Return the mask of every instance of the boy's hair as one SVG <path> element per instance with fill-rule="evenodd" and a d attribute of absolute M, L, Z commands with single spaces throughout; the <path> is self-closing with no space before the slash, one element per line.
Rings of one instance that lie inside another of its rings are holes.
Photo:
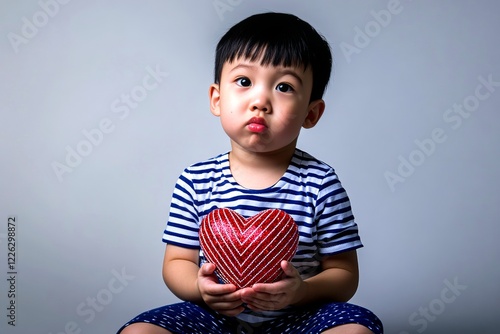
<path fill-rule="evenodd" d="M 254 61 L 262 57 L 261 65 L 286 66 L 294 66 L 307 68 L 311 66 L 313 77 L 313 84 L 310 101 L 321 99 L 328 83 L 332 66 L 332 56 L 328 42 L 308 23 L 291 14 L 277 13 L 264 13 L 251 16 L 238 23 L 228 30 L 220 40 L 216 48 L 214 82 L 218 84 L 220 83 L 222 69 L 225 62 L 231 62 L 240 57 Z"/>

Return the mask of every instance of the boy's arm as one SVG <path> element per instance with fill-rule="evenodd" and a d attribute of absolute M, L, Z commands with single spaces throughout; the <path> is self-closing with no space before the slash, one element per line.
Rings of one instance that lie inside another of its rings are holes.
<path fill-rule="evenodd" d="M 171 245 L 166 245 L 162 272 L 164 281 L 169 289 L 179 298 L 183 300 L 187 300 L 195 302 L 203 300 L 197 286 L 197 278 L 199 269 L 198 262 L 198 250 L 180 247 Z"/>
<path fill-rule="evenodd" d="M 317 301 L 332 301 L 345 302 L 353 297 L 358 287 L 359 277 L 357 254 L 356 250 L 353 250 L 325 257 L 322 261 L 322 272 L 310 278 L 304 280 L 292 303 L 295 305 L 301 305 Z"/>

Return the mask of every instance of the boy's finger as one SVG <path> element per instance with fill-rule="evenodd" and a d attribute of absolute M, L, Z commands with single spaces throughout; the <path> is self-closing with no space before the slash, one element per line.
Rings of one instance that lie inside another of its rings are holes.
<path fill-rule="evenodd" d="M 296 275 L 296 270 L 295 268 L 290 262 L 286 261 L 282 261 L 281 263 L 281 267 L 285 275 L 289 277 L 292 277 Z"/>
<path fill-rule="evenodd" d="M 229 284 L 213 284 L 206 287 L 206 293 L 212 297 L 212 301 L 218 301 L 231 302 L 240 301 L 240 295 L 238 291 L 236 291 L 236 286 Z"/>
<path fill-rule="evenodd" d="M 206 263 L 201 266 L 200 271 L 201 274 L 207 276 L 207 275 L 211 275 L 214 273 L 215 269 L 215 265 L 212 263 Z"/>

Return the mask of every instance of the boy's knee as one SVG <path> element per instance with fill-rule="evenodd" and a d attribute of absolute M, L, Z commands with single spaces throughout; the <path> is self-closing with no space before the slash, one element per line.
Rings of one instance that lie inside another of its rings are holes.
<path fill-rule="evenodd" d="M 373 334 L 373 332 L 366 327 L 356 324 L 345 324 L 347 325 L 343 325 L 336 327 L 335 327 L 323 332 L 323 334 Z"/>
<path fill-rule="evenodd" d="M 155 325 L 150 324 L 146 323 L 134 323 L 124 328 L 120 333 L 121 334 L 170 334 L 171 332 Z"/>

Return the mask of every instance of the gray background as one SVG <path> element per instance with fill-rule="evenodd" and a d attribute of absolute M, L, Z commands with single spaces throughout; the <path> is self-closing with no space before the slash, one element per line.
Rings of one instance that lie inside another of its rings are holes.
<path fill-rule="evenodd" d="M 207 91 L 212 79 L 213 50 L 220 36 L 233 24 L 254 12 L 281 11 L 293 13 L 310 22 L 331 42 L 335 56 L 335 74 L 326 96 L 327 111 L 317 128 L 302 132 L 299 147 L 334 166 L 350 196 L 365 247 L 360 252 L 361 283 L 353 302 L 369 307 L 383 319 L 387 333 L 494 333 L 499 326 L 500 270 L 498 265 L 500 202 L 499 186 L 500 92 L 499 4 L 494 1 L 355 1 L 105 1 L 0 1 L 0 148 L 1 156 L 0 201 L 1 333 L 112 333 L 130 318 L 147 309 L 177 301 L 161 280 L 161 265 L 164 246 L 161 239 L 173 186 L 184 166 L 230 149 L 217 118 L 209 113 Z M 7 326 L 7 218 L 17 216 L 17 327 Z M 69 150 L 79 150 L 86 155 L 77 160 L 66 161 Z M 149 75 L 151 69 L 162 72 L 158 82 Z M 127 106 L 123 100 L 127 94 L 135 99 Z M 94 133 L 94 144 L 90 143 L 84 133 Z M 494 82 L 487 90 L 480 78 Z M 95 130 L 101 126 L 106 131 L 101 138 Z M 396 183 L 387 182 L 389 173 Z"/>

